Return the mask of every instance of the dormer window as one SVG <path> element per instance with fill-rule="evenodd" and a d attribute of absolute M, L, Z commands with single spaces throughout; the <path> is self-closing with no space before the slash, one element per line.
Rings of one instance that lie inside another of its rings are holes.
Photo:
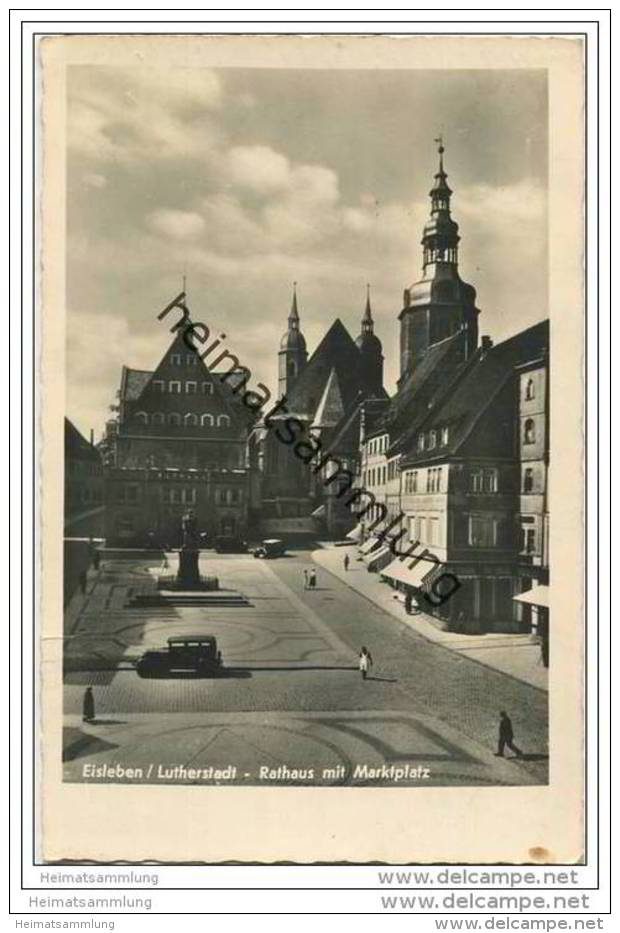
<path fill-rule="evenodd" d="M 443 427 L 441 430 L 441 444 L 445 446 L 446 445 L 448 444 L 449 440 L 449 431 L 448 427 Z"/>
<path fill-rule="evenodd" d="M 419 434 L 418 437 L 418 450 L 422 452 L 425 448 L 425 438 L 424 434 Z"/>
<path fill-rule="evenodd" d="M 437 439 L 437 435 L 435 430 L 431 430 L 429 433 L 429 437 L 428 448 L 431 449 L 435 448 Z"/>

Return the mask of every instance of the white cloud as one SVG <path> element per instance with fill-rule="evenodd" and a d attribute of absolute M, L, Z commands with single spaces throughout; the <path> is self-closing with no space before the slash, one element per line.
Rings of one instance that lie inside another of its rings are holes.
<path fill-rule="evenodd" d="M 233 147 L 228 154 L 228 166 L 232 182 L 242 187 L 261 193 L 269 193 L 288 188 L 291 181 L 291 169 L 289 161 L 286 157 L 267 146 L 246 146 L 242 147 Z"/>
<path fill-rule="evenodd" d="M 202 234 L 205 229 L 205 221 L 199 213 L 176 210 L 161 209 L 154 212 L 147 217 L 147 223 L 154 231 L 176 240 L 186 241 L 194 239 Z"/>

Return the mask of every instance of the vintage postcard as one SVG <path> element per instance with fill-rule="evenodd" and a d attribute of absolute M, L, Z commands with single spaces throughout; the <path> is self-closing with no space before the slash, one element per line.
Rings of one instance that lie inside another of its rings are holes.
<path fill-rule="evenodd" d="M 40 45 L 42 83 L 41 530 L 43 577 L 40 632 L 43 758 L 41 791 L 43 859 L 198 861 L 579 863 L 584 852 L 584 549 L 583 46 L 578 37 L 297 37 L 93 36 L 46 39 Z"/>

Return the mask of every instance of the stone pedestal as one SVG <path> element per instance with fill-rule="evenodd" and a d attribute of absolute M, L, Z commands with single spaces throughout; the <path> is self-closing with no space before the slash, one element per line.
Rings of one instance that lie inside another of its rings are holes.
<path fill-rule="evenodd" d="M 201 583 L 199 568 L 199 550 L 186 548 L 182 548 L 179 552 L 179 562 L 176 580 L 178 589 L 190 589 L 200 587 Z"/>

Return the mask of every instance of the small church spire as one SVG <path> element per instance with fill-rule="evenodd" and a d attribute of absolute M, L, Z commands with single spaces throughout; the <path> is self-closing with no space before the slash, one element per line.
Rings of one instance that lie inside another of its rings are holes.
<path fill-rule="evenodd" d="M 305 366 L 307 359 L 307 352 L 305 340 L 300 329 L 300 320 L 297 301 L 297 282 L 294 281 L 291 307 L 288 317 L 288 327 L 280 342 L 280 347 L 278 355 L 278 385 L 280 396 L 284 396 Z"/>
<path fill-rule="evenodd" d="M 370 298 L 370 284 L 367 282 L 366 291 L 366 301 L 365 308 L 361 323 L 361 334 L 373 334 L 374 324 L 372 316 Z"/>
<path fill-rule="evenodd" d="M 293 293 L 291 309 L 288 320 L 292 323 L 295 321 L 298 327 L 299 321 L 299 316 L 297 302 L 297 283 L 295 280 L 293 283 Z"/>

